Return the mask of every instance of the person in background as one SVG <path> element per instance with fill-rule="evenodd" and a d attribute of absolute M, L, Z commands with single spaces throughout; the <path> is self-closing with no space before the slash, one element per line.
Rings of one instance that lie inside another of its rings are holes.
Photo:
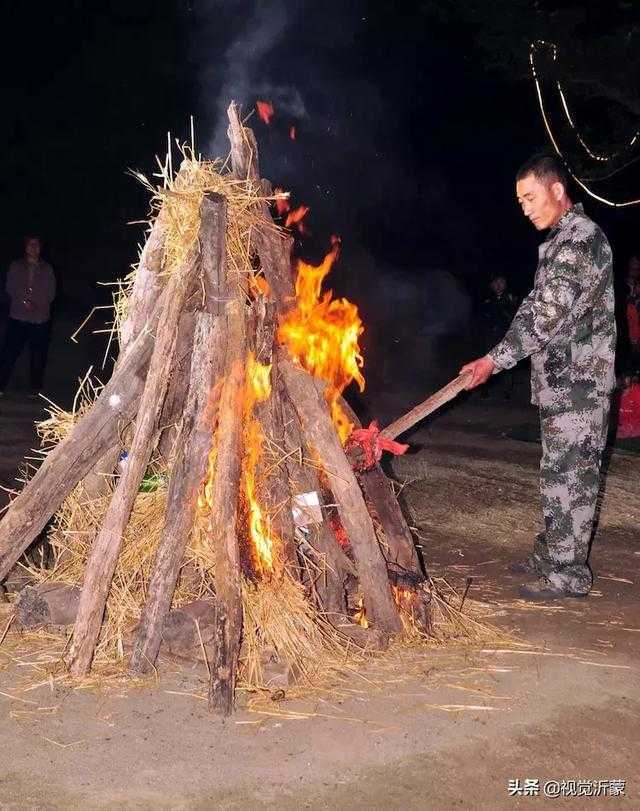
<path fill-rule="evenodd" d="M 489 284 L 489 289 L 481 307 L 481 318 L 485 344 L 488 349 L 493 348 L 501 339 L 509 327 L 518 308 L 518 303 L 516 297 L 508 291 L 506 276 L 498 275 L 492 278 Z M 509 400 L 512 395 L 514 387 L 514 370 L 509 370 L 500 377 L 491 379 L 490 384 L 482 389 L 482 397 L 488 397 L 491 388 L 496 388 L 496 384 L 502 384 L 504 398 Z"/>
<path fill-rule="evenodd" d="M 626 277 L 627 288 L 625 307 L 625 312 L 629 345 L 629 357 L 626 365 L 629 372 L 633 375 L 640 373 L 640 258 L 636 255 L 629 260 Z"/>
<path fill-rule="evenodd" d="M 56 282 L 52 267 L 41 258 L 42 243 L 39 236 L 31 235 L 25 238 L 24 257 L 11 263 L 6 277 L 6 292 L 10 301 L 9 316 L 4 344 L 0 354 L 0 394 L 4 393 L 16 361 L 27 343 L 30 351 L 30 383 L 32 395 L 37 395 L 42 388 L 47 356 L 50 332 L 50 308 L 56 294 Z"/>

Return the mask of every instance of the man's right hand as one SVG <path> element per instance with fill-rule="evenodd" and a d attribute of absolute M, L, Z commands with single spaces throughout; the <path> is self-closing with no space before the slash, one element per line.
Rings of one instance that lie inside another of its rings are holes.
<path fill-rule="evenodd" d="M 463 366 L 458 374 L 471 373 L 471 378 L 465 387 L 466 390 L 471 390 L 482 384 L 486 383 L 493 373 L 495 365 L 491 358 L 487 355 L 471 362 Z"/>

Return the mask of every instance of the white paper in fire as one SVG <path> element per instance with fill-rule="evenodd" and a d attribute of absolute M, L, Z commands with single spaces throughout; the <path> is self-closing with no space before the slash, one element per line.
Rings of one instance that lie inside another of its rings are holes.
<path fill-rule="evenodd" d="M 292 501 L 292 513 L 295 525 L 298 527 L 305 527 L 314 524 L 322 523 L 323 519 L 320 503 L 319 496 L 315 490 L 310 492 L 304 493 L 294 495 Z"/>

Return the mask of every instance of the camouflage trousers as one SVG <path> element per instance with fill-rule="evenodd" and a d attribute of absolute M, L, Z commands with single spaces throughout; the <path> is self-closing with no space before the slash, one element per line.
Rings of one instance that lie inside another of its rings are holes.
<path fill-rule="evenodd" d="M 540 468 L 540 489 L 545 531 L 536 538 L 532 561 L 541 575 L 547 578 L 553 586 L 584 595 L 590 590 L 593 578 L 587 563 L 600 484 L 600 469 L 607 436 L 610 404 L 608 396 L 597 397 L 588 409 L 562 411 L 540 409 L 542 447 L 543 451 Z"/>

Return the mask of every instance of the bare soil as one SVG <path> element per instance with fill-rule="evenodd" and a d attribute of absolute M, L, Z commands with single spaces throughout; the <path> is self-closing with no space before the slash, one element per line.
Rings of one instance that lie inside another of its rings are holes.
<path fill-rule="evenodd" d="M 638 595 L 640 552 L 640 456 L 618 448 L 612 454 L 591 563 L 597 578 L 588 599 L 536 606 L 517 599 L 518 578 L 505 572 L 506 563 L 527 553 L 540 524 L 537 489 L 538 444 L 506 435 L 534 438 L 536 414 L 529 406 L 473 397 L 458 402 L 411 435 L 414 452 L 393 461 L 393 469 L 431 574 L 444 577 L 462 591 L 471 577 L 469 596 L 492 603 L 495 625 L 518 633 L 525 649 L 452 647 L 408 653 L 393 666 L 372 665 L 340 695 L 274 703 L 272 715 L 240 710 L 227 724 L 209 715 L 201 698 L 205 674 L 198 670 L 165 665 L 155 685 L 134 689 L 121 684 L 89 691 L 49 685 L 24 693 L 25 669 L 9 648 L 0 647 L 0 808 L 342 809 L 509 808 L 530 805 L 532 798 L 508 795 L 508 780 L 626 780 L 625 796 L 554 799 L 556 808 L 640 807 L 639 724 L 640 618 Z M 0 476 L 5 484 L 14 475 L 18 456 L 32 444 L 31 425 L 36 407 L 15 396 L 0 402 Z M 407 404 L 388 403 L 389 417 L 397 416 Z M 286 717 L 295 709 L 301 719 Z"/>

